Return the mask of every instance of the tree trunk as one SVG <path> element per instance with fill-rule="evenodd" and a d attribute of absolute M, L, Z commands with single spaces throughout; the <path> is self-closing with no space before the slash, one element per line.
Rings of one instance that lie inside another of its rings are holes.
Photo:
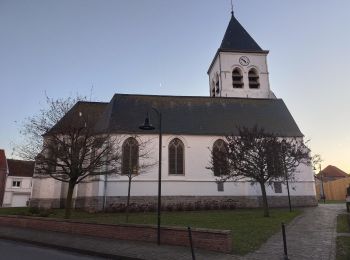
<path fill-rule="evenodd" d="M 76 183 L 72 181 L 70 181 L 69 184 L 68 191 L 66 199 L 65 215 L 65 219 L 69 219 L 71 216 L 72 203 L 72 199 L 74 188 Z"/>
<path fill-rule="evenodd" d="M 126 223 L 128 223 L 129 217 L 129 211 L 130 199 L 131 183 L 131 178 L 129 175 L 128 188 L 127 202 L 126 211 Z"/>
<path fill-rule="evenodd" d="M 264 213 L 264 217 L 269 217 L 269 211 L 267 198 L 266 191 L 265 183 L 261 182 L 260 183 L 262 193 L 263 205 Z"/>

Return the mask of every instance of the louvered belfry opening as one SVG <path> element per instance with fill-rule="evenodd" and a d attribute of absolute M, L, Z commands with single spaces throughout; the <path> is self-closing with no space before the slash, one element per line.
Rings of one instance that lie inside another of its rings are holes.
<path fill-rule="evenodd" d="M 169 143 L 169 175 L 184 175 L 184 146 L 183 142 L 180 139 L 176 138 Z"/>
<path fill-rule="evenodd" d="M 249 88 L 255 89 L 259 88 L 260 84 L 259 82 L 259 78 L 258 74 L 255 69 L 251 69 L 248 74 L 249 82 Z"/>
<path fill-rule="evenodd" d="M 225 156 L 225 154 L 227 151 L 227 144 L 221 139 L 217 139 L 213 145 L 212 154 L 213 152 L 213 161 L 214 175 L 216 176 L 220 176 L 224 175 L 228 173 L 228 162 Z"/>
<path fill-rule="evenodd" d="M 139 150 L 139 146 L 138 142 L 135 138 L 131 137 L 130 137 L 124 141 L 122 148 L 122 174 L 125 175 L 134 175 L 138 174 L 138 166 Z"/>
<path fill-rule="evenodd" d="M 235 68 L 232 73 L 232 80 L 233 88 L 242 88 L 243 86 L 243 76 L 241 70 L 237 68 Z"/>
<path fill-rule="evenodd" d="M 212 84 L 211 93 L 212 97 L 215 97 L 215 83 L 213 79 Z"/>

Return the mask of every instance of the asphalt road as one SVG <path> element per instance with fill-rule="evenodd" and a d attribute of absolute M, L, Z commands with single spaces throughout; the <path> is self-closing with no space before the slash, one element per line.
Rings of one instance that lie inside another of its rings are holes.
<path fill-rule="evenodd" d="M 0 239 L 0 260 L 38 260 L 42 259 L 49 260 L 88 260 L 97 259 L 101 260 L 106 258 L 102 258 L 91 256 L 82 255 L 74 252 L 62 251 L 45 247 L 42 247 L 26 243 Z"/>

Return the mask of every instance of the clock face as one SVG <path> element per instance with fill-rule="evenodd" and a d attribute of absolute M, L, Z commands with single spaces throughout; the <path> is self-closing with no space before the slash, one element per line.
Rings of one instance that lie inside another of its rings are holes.
<path fill-rule="evenodd" d="M 239 58 L 239 63 L 243 66 L 248 66 L 250 62 L 249 58 L 245 56 L 243 56 Z"/>

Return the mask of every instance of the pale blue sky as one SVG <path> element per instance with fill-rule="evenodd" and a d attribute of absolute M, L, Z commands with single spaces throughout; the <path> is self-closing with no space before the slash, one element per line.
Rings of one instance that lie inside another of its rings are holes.
<path fill-rule="evenodd" d="M 78 93 L 89 96 L 93 84 L 92 99 L 100 101 L 109 101 L 114 93 L 130 93 L 208 96 L 208 79 L 206 71 L 221 41 L 230 18 L 230 0 L 152 0 L 96 1 L 88 0 L 32 1 L 0 0 L 0 108 L 1 114 L 0 147 L 6 149 L 7 156 L 11 156 L 11 142 L 19 140 L 18 122 L 35 113 L 44 105 L 45 92 L 51 97 L 66 97 Z M 305 136 L 311 139 L 311 147 L 315 153 L 320 153 L 325 160 L 324 165 L 333 164 L 350 173 L 350 138 L 349 134 L 350 90 L 349 64 L 350 60 L 350 0 L 300 0 L 296 1 L 266 0 L 235 0 L 234 4 L 236 17 L 263 49 L 271 50 L 268 59 L 271 88 L 279 98 L 283 98 Z"/>

